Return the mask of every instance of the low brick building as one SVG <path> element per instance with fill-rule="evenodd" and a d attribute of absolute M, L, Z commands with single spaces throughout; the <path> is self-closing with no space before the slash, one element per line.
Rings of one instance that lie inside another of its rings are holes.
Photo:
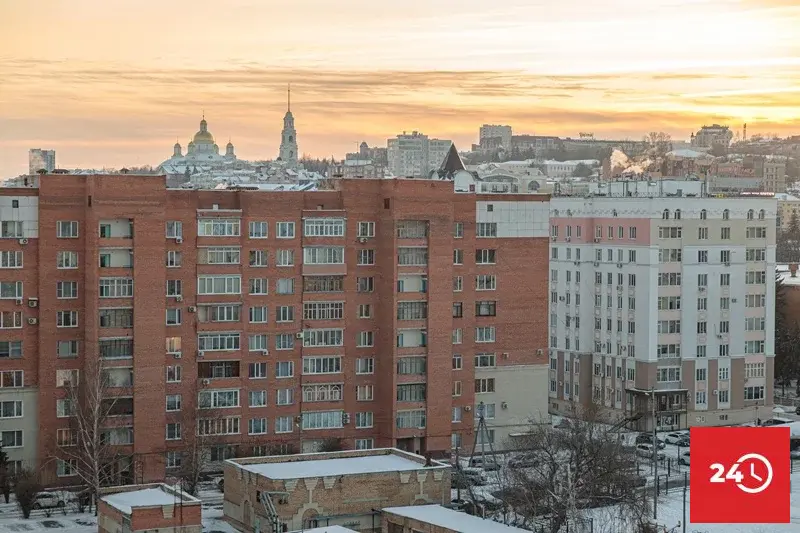
<path fill-rule="evenodd" d="M 101 494 L 98 505 L 98 533 L 130 533 L 140 531 L 158 531 L 158 533 L 202 533 L 201 514 L 201 501 L 184 492 L 163 484 L 148 484 L 105 489 Z"/>
<path fill-rule="evenodd" d="M 416 506 L 392 507 L 383 509 L 382 516 L 382 533 L 521 533 L 525 530 L 449 509 L 438 505 L 420 505 Z"/>
<path fill-rule="evenodd" d="M 271 533 L 337 525 L 360 531 L 380 531 L 380 508 L 391 506 L 450 503 L 450 465 L 396 449 L 364 450 L 236 459 L 226 460 L 225 473 L 224 513 L 227 520 L 237 528 L 246 532 Z"/>

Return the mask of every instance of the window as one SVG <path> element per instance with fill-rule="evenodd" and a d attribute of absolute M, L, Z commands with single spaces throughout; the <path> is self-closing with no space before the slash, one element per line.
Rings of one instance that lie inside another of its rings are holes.
<path fill-rule="evenodd" d="M 249 224 L 249 238 L 254 239 L 264 239 L 268 237 L 268 222 L 262 221 L 250 221 Z"/>
<path fill-rule="evenodd" d="M 265 334 L 254 334 L 248 336 L 248 351 L 263 351 L 268 350 L 268 336 Z"/>
<path fill-rule="evenodd" d="M 496 301 L 477 301 L 475 304 L 475 316 L 496 316 Z"/>
<path fill-rule="evenodd" d="M 172 366 L 166 366 L 166 383 L 176 383 L 181 382 L 182 374 L 182 370 L 180 365 L 176 365 Z"/>
<path fill-rule="evenodd" d="M 4 269 L 23 268 L 23 251 L 0 251 L 0 269 Z"/>
<path fill-rule="evenodd" d="M 182 284 L 181 280 L 167 280 L 166 287 L 166 295 L 169 297 L 182 296 Z"/>
<path fill-rule="evenodd" d="M 294 266 L 294 250 L 282 249 L 284 250 L 278 250 L 276 254 L 276 266 L 281 267 Z"/>
<path fill-rule="evenodd" d="M 374 346 L 374 336 L 373 332 L 369 331 L 363 331 L 359 332 L 357 340 L 357 347 L 370 347 Z"/>
<path fill-rule="evenodd" d="M 294 278 L 281 278 L 276 281 L 276 294 L 284 295 L 285 294 L 294 294 Z"/>
<path fill-rule="evenodd" d="M 225 294 L 241 294 L 241 275 L 203 275 L 198 277 L 198 295 Z"/>
<path fill-rule="evenodd" d="M 475 258 L 476 264 L 496 264 L 496 250 L 492 249 L 478 249 L 475 254 Z"/>
<path fill-rule="evenodd" d="M 746 230 L 746 238 L 750 239 L 755 238 L 766 238 L 767 234 L 766 227 L 747 227 Z"/>
<path fill-rule="evenodd" d="M 463 318 L 463 302 L 456 302 L 452 304 L 452 318 Z M 400 312 L 400 307 L 398 307 L 398 316 Z M 424 303 L 426 302 L 421 302 Z M 426 311 L 427 313 L 427 308 Z"/>
<path fill-rule="evenodd" d="M 477 327 L 475 331 L 475 342 L 482 343 L 486 343 L 495 342 L 496 338 L 496 334 L 495 327 L 490 326 L 488 327 Z"/>
<path fill-rule="evenodd" d="M 74 281 L 58 281 L 57 284 L 57 299 L 73 299 L 77 298 L 78 282 Z"/>
<path fill-rule="evenodd" d="M 764 399 L 764 386 L 753 386 L 749 387 L 744 387 L 744 401 L 753 400 L 760 400 Z"/>
<path fill-rule="evenodd" d="M 357 233 L 357 237 L 366 238 L 370 238 L 375 236 L 375 222 L 358 222 Z"/>
<path fill-rule="evenodd" d="M 476 237 L 481 238 L 492 238 L 497 237 L 497 223 L 492 223 L 480 222 L 476 224 Z"/>
<path fill-rule="evenodd" d="M 699 250 L 698 253 L 698 262 L 701 263 L 707 263 L 708 261 L 708 251 L 706 250 Z"/>
<path fill-rule="evenodd" d="M 662 263 L 682 262 L 682 249 L 677 248 L 675 249 L 659 249 L 659 262 Z"/>
<path fill-rule="evenodd" d="M 17 418 L 21 418 L 23 415 L 23 402 L 20 400 L 11 400 L 7 401 L 0 401 L 0 419 Z M 3 445 L 5 446 L 5 442 Z"/>
<path fill-rule="evenodd" d="M 124 298 L 133 296 L 133 278 L 100 278 L 99 283 L 99 298 Z"/>
<path fill-rule="evenodd" d="M 169 239 L 182 238 L 183 233 L 182 230 L 182 222 L 178 221 L 168 221 L 165 223 L 166 227 L 165 236 Z"/>
<path fill-rule="evenodd" d="M 181 325 L 181 308 L 167 308 L 166 311 L 166 325 L 170 326 Z"/>
<path fill-rule="evenodd" d="M 682 237 L 682 227 L 659 227 L 659 239 L 678 239 Z"/>
<path fill-rule="evenodd" d="M 259 434 L 263 434 L 267 433 L 267 422 L 266 418 L 252 418 L 248 420 L 248 434 L 252 435 Z"/>
<path fill-rule="evenodd" d="M 294 426 L 293 417 L 289 416 L 284 416 L 275 418 L 275 422 L 274 429 L 275 433 L 292 433 Z"/>
<path fill-rule="evenodd" d="M 706 381 L 707 377 L 707 369 L 703 368 L 699 368 L 697 369 L 696 370 L 696 381 Z"/>
<path fill-rule="evenodd" d="M 478 379 L 475 379 L 475 394 L 487 393 L 491 393 L 495 392 L 495 378 L 482 378 Z"/>
<path fill-rule="evenodd" d="M 396 418 L 396 427 L 399 429 L 423 429 L 426 425 L 426 414 L 424 410 L 412 410 L 410 411 L 398 411 Z"/>
<path fill-rule="evenodd" d="M 280 361 L 276 363 L 276 373 L 275 377 L 280 379 L 285 378 L 293 377 L 294 373 L 294 362 L 290 361 Z"/>
<path fill-rule="evenodd" d="M 249 253 L 249 263 L 248 263 L 250 267 L 268 267 L 268 255 L 267 251 L 263 250 L 250 250 Z"/>
<path fill-rule="evenodd" d="M 251 379 L 267 379 L 267 364 L 264 362 L 260 363 L 248 363 L 248 377 Z"/>
<path fill-rule="evenodd" d="M 303 430 L 332 429 L 343 427 L 343 412 L 338 410 L 335 411 L 302 412 L 301 417 L 302 421 L 301 426 Z"/>
<path fill-rule="evenodd" d="M 166 423 L 166 440 L 180 440 L 182 432 L 180 423 Z"/>
<path fill-rule="evenodd" d="M 240 236 L 240 229 L 241 221 L 238 219 L 207 218 L 209 219 L 198 219 L 198 236 L 217 237 L 225 237 Z"/>
<path fill-rule="evenodd" d="M 180 394 L 175 394 L 171 395 L 166 395 L 166 411 L 170 412 L 179 411 L 181 410 L 181 406 L 182 398 Z"/>
<path fill-rule="evenodd" d="M 356 374 L 374 374 L 374 358 L 369 357 L 367 358 L 358 358 L 356 362 Z"/>
<path fill-rule="evenodd" d="M 74 269 L 78 268 L 78 253 L 71 251 L 58 251 L 57 256 L 57 269 Z"/>
<path fill-rule="evenodd" d="M 307 237 L 342 237 L 345 233 L 345 220 L 342 218 L 308 218 L 304 220 L 304 235 Z"/>
<path fill-rule="evenodd" d="M 78 227 L 79 229 L 79 221 L 57 221 L 57 238 L 77 238 L 79 234 Z"/>
<path fill-rule="evenodd" d="M 4 311 L 0 313 L 0 329 L 16 329 L 22 327 L 22 312 L 18 311 Z"/>
<path fill-rule="evenodd" d="M 496 357 L 494 353 L 479 353 L 475 355 L 474 363 L 476 368 L 494 368 L 496 365 Z"/>
<path fill-rule="evenodd" d="M 343 388 L 342 384 L 317 384 L 313 385 L 304 385 L 302 388 L 303 398 L 303 402 L 325 402 L 340 401 L 342 400 Z"/>
<path fill-rule="evenodd" d="M 62 460 L 64 459 L 56 459 L 56 472 L 58 477 L 68 477 L 76 475 L 77 469 L 77 459 Z"/>
<path fill-rule="evenodd" d="M 24 374 L 22 370 L 13 370 L 7 371 L 0 372 L 0 388 L 20 388 L 24 386 Z"/>
<path fill-rule="evenodd" d="M 275 348 L 278 350 L 290 350 L 294 348 L 294 335 L 290 333 L 280 333 L 275 336 Z"/>
<path fill-rule="evenodd" d="M 461 328 L 457 328 L 452 331 L 452 344 L 461 344 L 463 341 L 463 333 Z"/>
<path fill-rule="evenodd" d="M 219 390 L 203 390 L 198 393 L 198 409 L 213 409 L 234 408 L 240 406 L 240 395 L 238 389 L 228 390 L 217 389 Z"/>
<path fill-rule="evenodd" d="M 729 391 L 727 390 L 719 390 L 718 393 L 718 403 L 729 403 Z"/>
<path fill-rule="evenodd" d="M 285 389 L 278 389 L 277 392 L 276 401 L 277 405 L 292 405 L 294 402 L 293 394 L 294 396 L 294 389 L 289 388 Z"/>
<path fill-rule="evenodd" d="M 321 346 L 343 346 L 343 329 L 308 329 L 303 332 L 303 345 L 306 347 Z"/>
<path fill-rule="evenodd" d="M 207 248 L 201 248 L 199 260 L 200 263 L 211 264 L 240 264 L 240 260 L 241 252 L 239 247 L 209 247 Z"/>
<path fill-rule="evenodd" d="M 266 295 L 268 292 L 268 280 L 264 278 L 250 278 L 249 283 L 248 290 L 250 295 Z"/>
<path fill-rule="evenodd" d="M 359 304 L 358 313 L 358 317 L 363 319 L 366 318 L 371 318 L 372 315 L 371 310 L 371 304 Z"/>
<path fill-rule="evenodd" d="M 357 292 L 363 293 L 372 292 L 374 291 L 374 277 L 357 277 Z"/>
<path fill-rule="evenodd" d="M 181 267 L 182 257 L 180 251 L 174 251 L 170 250 L 172 251 L 167 251 L 166 256 L 166 260 L 165 265 L 169 268 Z"/>
<path fill-rule="evenodd" d="M 462 265 L 463 263 L 464 253 L 463 255 L 463 250 L 459 249 L 454 249 L 453 254 L 453 264 L 456 265 Z"/>
<path fill-rule="evenodd" d="M 463 238 L 464 232 L 464 226 L 463 222 L 455 222 L 453 226 L 453 238 Z"/>
<path fill-rule="evenodd" d="M 57 327 L 64 328 L 71 328 L 78 327 L 78 311 L 57 311 Z"/>
<path fill-rule="evenodd" d="M 255 306 L 249 308 L 249 323 L 266 323 L 268 318 L 268 312 L 266 306 Z"/>
<path fill-rule="evenodd" d="M 745 379 L 754 378 L 765 378 L 765 363 L 745 363 Z"/>
<path fill-rule="evenodd" d="M 679 382 L 681 379 L 681 367 L 662 367 L 657 369 L 657 382 Z"/>
<path fill-rule="evenodd" d="M 341 373 L 342 369 L 341 356 L 320 356 L 316 357 L 303 357 L 303 375 L 314 374 L 328 374 Z"/>
<path fill-rule="evenodd" d="M 751 262 L 761 262 L 766 261 L 766 250 L 762 248 L 746 248 L 746 261 Z"/>
<path fill-rule="evenodd" d="M 278 306 L 276 309 L 276 322 L 285 323 L 294 321 L 294 306 Z"/>
<path fill-rule="evenodd" d="M 358 249 L 358 260 L 357 264 L 361 266 L 374 265 L 375 263 L 375 249 Z"/>
<path fill-rule="evenodd" d="M 198 335 L 198 350 L 203 351 L 235 351 L 240 349 L 240 333 L 202 333 Z"/>
<path fill-rule="evenodd" d="M 344 264 L 344 247 L 328 246 L 312 246 L 310 247 L 304 247 L 304 264 Z"/>
<path fill-rule="evenodd" d="M 483 291 L 496 290 L 497 286 L 496 277 L 493 275 L 477 275 L 476 278 L 476 290 Z"/>
<path fill-rule="evenodd" d="M 23 222 L 19 221 L 2 221 L 0 224 L 0 238 L 23 238 Z"/>
<path fill-rule="evenodd" d="M 77 357 L 78 353 L 78 340 L 62 340 L 57 342 L 57 356 L 60 358 L 66 358 Z"/>

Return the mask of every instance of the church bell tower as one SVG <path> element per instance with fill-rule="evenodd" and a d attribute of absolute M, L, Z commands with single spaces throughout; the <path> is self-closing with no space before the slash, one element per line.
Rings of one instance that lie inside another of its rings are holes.
<path fill-rule="evenodd" d="M 298 161 L 298 153 L 296 133 L 293 116 L 291 110 L 291 89 L 289 85 L 287 92 L 287 111 L 283 120 L 283 125 L 279 155 L 280 160 L 284 161 L 292 166 L 296 166 Z"/>

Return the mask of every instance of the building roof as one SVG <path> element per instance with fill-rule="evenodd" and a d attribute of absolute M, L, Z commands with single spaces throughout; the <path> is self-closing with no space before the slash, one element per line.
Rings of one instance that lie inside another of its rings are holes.
<path fill-rule="evenodd" d="M 488 519 L 484 519 L 446 508 L 439 505 L 419 505 L 417 506 L 408 506 L 383 508 L 384 512 L 423 522 L 462 533 L 520 533 L 526 530 L 510 526 Z"/>
<path fill-rule="evenodd" d="M 124 513 L 130 514 L 134 508 L 160 507 L 162 506 L 180 504 L 192 504 L 201 505 L 199 500 L 179 490 L 166 487 L 167 486 L 150 486 L 137 490 L 124 491 L 108 494 L 101 497 L 104 502 Z"/>
<path fill-rule="evenodd" d="M 456 148 L 454 143 L 452 143 L 445 158 L 440 166 L 440 170 L 449 173 L 454 173 L 461 170 L 466 170 L 465 166 Z"/>
<path fill-rule="evenodd" d="M 329 458 L 331 453 L 319 453 L 303 454 L 292 456 L 296 460 L 253 462 L 249 463 L 233 459 L 228 460 L 244 470 L 264 476 L 271 479 L 280 479 L 284 480 L 305 478 L 371 474 L 429 469 L 437 469 L 450 468 L 447 464 L 432 460 L 432 466 L 426 468 L 423 457 L 393 449 L 378 449 L 372 451 L 377 453 L 351 457 L 339 457 Z M 320 454 L 323 458 L 315 459 Z M 345 454 L 352 452 L 338 452 Z M 412 459 L 414 456 L 420 460 Z"/>
<path fill-rule="evenodd" d="M 326 527 L 316 527 L 313 529 L 303 529 L 301 533 L 353 533 L 356 531 L 353 529 L 347 529 L 346 527 L 338 526 L 328 526 Z M 296 530 L 294 533 L 298 533 Z"/>

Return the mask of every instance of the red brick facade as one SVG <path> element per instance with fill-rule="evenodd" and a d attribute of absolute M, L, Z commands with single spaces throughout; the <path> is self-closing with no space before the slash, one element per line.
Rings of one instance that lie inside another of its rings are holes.
<path fill-rule="evenodd" d="M 1 196 L 39 196 L 39 237 L 22 246 L 16 239 L 0 239 L 2 250 L 24 250 L 24 270 L 0 270 L 0 280 L 23 280 L 26 298 L 38 296 L 39 308 L 21 307 L 25 317 L 38 317 L 38 326 L 25 323 L 22 330 L 0 330 L 0 340 L 23 340 L 24 357 L 0 359 L 0 370 L 25 370 L 25 386 L 38 388 L 38 457 L 50 483 L 75 483 L 75 477 L 56 477 L 54 457 L 58 457 L 57 430 L 69 426 L 68 419 L 57 417 L 56 402 L 67 393 L 56 385 L 56 369 L 81 369 L 100 356 L 98 339 L 133 338 L 133 358 L 104 360 L 104 366 L 132 367 L 133 386 L 114 388 L 114 395 L 132 397 L 133 414 L 114 417 L 114 425 L 133 427 L 134 442 L 118 451 L 132 456 L 131 482 L 148 482 L 165 478 L 165 452 L 183 449 L 186 439 L 165 441 L 165 424 L 181 421 L 185 427 L 196 407 L 198 389 L 240 389 L 238 408 L 220 410 L 226 416 L 241 416 L 238 434 L 218 438 L 218 444 L 237 446 L 236 455 L 263 453 L 261 446 L 287 442 L 299 449 L 302 440 L 338 437 L 351 449 L 357 439 L 372 439 L 375 447 L 396 446 L 414 452 L 448 453 L 453 432 L 461 433 L 465 443 L 471 443 L 472 416 L 451 424 L 451 408 L 475 404 L 473 355 L 476 351 L 497 353 L 497 365 L 547 364 L 548 238 L 475 238 L 476 202 L 483 201 L 548 202 L 547 195 L 479 195 L 454 193 L 451 182 L 419 180 L 342 180 L 335 191 L 285 192 L 218 190 L 166 190 L 164 177 L 121 175 L 108 176 L 44 175 L 39 189 L 0 189 Z M 342 410 L 352 418 L 339 429 L 302 431 L 297 423 L 290 433 L 275 433 L 275 418 L 327 410 Z M 343 347 L 305 347 L 299 338 L 290 350 L 275 350 L 275 336 L 319 328 L 344 328 Z M 198 358 L 198 333 L 211 331 L 240 332 L 240 350 L 210 352 Z M 198 275 L 241 275 L 241 294 L 198 295 Z M 305 237 L 303 217 L 346 218 L 344 237 Z M 303 246 L 344 246 L 345 265 L 303 265 Z M 198 218 L 241 219 L 240 237 L 198 236 Z M 302 386 L 333 381 L 343 382 L 342 401 L 303 403 Z M 211 304 L 241 304 L 240 322 L 199 322 L 196 307 Z M 337 320 L 303 320 L 303 302 L 344 301 L 344 318 Z M 303 293 L 303 275 L 344 275 L 342 293 Z M 303 375 L 303 357 L 343 355 L 340 374 Z M 241 247 L 240 264 L 201 264 L 201 249 L 208 246 Z M 100 277 L 133 278 L 133 298 L 100 298 Z M 100 327 L 99 308 L 134 308 L 131 328 Z M 425 429 L 397 429 L 395 418 L 398 410 L 425 409 L 427 421 Z M 405 300 L 427 301 L 427 319 L 398 321 L 396 304 Z M 132 250 L 133 267 L 100 267 L 100 249 Z M 398 266 L 398 246 L 427 247 L 427 266 Z M 397 358 L 409 355 L 427 356 L 425 376 L 398 375 Z M 211 361 L 239 361 L 233 376 L 204 380 L 200 366 Z M 427 332 L 427 347 L 397 348 L 398 329 L 421 328 Z M 426 381 L 426 402 L 397 401 L 397 384 Z M 406 274 L 427 275 L 427 293 L 398 293 L 398 277 Z M 397 228 L 399 221 L 426 221 L 428 238 L 398 239 Z M 100 221 L 132 221 L 133 237 L 99 235 Z M 476 273 L 497 275 L 497 291 L 475 295 Z M 474 346 L 475 326 L 494 325 L 496 342 Z M 56 281 L 78 281 L 77 299 L 57 299 Z M 268 334 L 269 355 L 248 350 L 248 335 Z M 78 328 L 56 327 L 57 311 L 78 311 Z M 78 268 L 66 270 L 57 268 L 59 250 L 78 253 Z M 57 236 L 58 221 L 78 221 L 78 238 L 65 239 Z M 496 316 L 474 316 L 475 300 L 496 300 Z M 475 249 L 495 249 L 498 257 L 494 265 L 475 265 Z M 249 295 L 248 278 L 267 278 L 269 295 Z M 78 357 L 58 357 L 57 342 L 78 340 Z M 267 239 L 249 239 L 249 222 L 268 222 Z M 182 243 L 165 237 L 165 226 L 170 220 L 182 222 Z M 182 301 L 164 296 L 167 279 L 182 281 Z M 249 418 L 267 418 L 267 434 L 248 435 Z M 248 322 L 250 306 L 268 307 L 267 323 Z M 248 407 L 249 390 L 266 390 L 266 407 Z M 293 378 L 275 379 L 276 362 L 293 361 Z M 373 428 L 356 429 L 355 412 L 374 412 Z M 267 362 L 267 379 L 249 379 L 248 364 Z M 247 258 L 252 250 L 267 251 L 266 267 L 250 267 Z M 278 222 L 294 222 L 295 238 L 276 239 Z M 359 222 L 375 222 L 375 235 L 362 242 L 357 236 Z M 294 266 L 276 266 L 277 250 L 294 250 Z M 356 374 L 356 359 L 374 357 L 373 374 Z M 180 337 L 180 360 L 165 352 L 166 337 Z M 276 405 L 277 389 L 295 389 L 292 405 Z M 276 294 L 277 279 L 294 278 L 294 294 Z M 166 395 L 181 394 L 181 412 L 165 412 Z M 374 385 L 374 401 L 357 401 L 356 387 Z M 278 306 L 293 306 L 292 322 L 275 322 Z M 359 250 L 374 249 L 374 266 L 358 265 Z M 181 365 L 181 382 L 167 383 L 166 366 Z M 166 310 L 180 308 L 181 325 L 165 325 Z M 374 347 L 357 347 L 358 332 L 373 332 Z M 373 277 L 374 291 L 357 292 L 357 278 Z M 180 267 L 166 267 L 167 252 L 180 252 Z M 456 348 L 451 342 L 454 328 L 463 330 L 463 343 Z M 463 369 L 452 370 L 453 352 L 463 354 Z M 359 318 L 359 304 L 371 305 L 371 318 Z M 463 265 L 453 265 L 453 249 L 463 250 Z M 18 310 L 14 300 L 0 300 L 1 310 Z M 453 302 L 463 303 L 463 318 L 453 318 Z M 462 396 L 453 397 L 453 380 L 463 382 Z M 463 278 L 463 291 L 453 293 L 454 276 Z M 454 238 L 454 223 L 463 223 L 463 238 Z"/>

